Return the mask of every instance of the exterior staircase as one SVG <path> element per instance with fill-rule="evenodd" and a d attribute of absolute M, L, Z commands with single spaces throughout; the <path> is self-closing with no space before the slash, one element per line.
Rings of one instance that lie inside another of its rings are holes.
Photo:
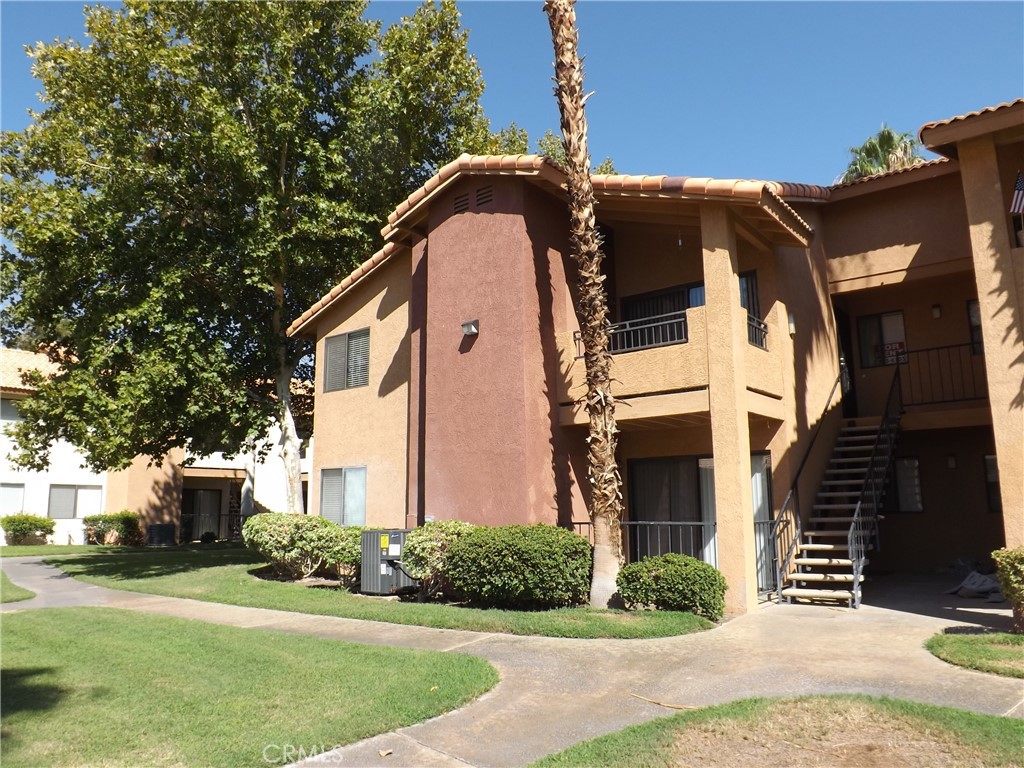
<path fill-rule="evenodd" d="M 868 467 L 879 433 L 880 423 L 846 426 L 841 430 L 817 498 L 794 560 L 796 571 L 787 577 L 788 585 L 780 593 L 790 601 L 797 599 L 819 602 L 844 601 L 852 605 L 855 598 L 853 583 L 863 583 L 863 573 L 854 574 L 854 561 L 850 558 L 848 537 L 854 514 L 863 493 Z M 862 510 L 863 523 L 874 526 L 877 522 L 876 510 Z M 868 565 L 866 557 L 861 566 Z M 874 548 L 870 542 L 867 549 Z"/>

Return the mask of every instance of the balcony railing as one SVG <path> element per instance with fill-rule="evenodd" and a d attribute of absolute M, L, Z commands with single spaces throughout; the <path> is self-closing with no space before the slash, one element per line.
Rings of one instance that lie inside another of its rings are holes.
<path fill-rule="evenodd" d="M 748 339 L 749 343 L 762 349 L 767 349 L 767 336 L 768 328 L 766 323 L 752 315 L 748 315 Z"/>
<path fill-rule="evenodd" d="M 899 364 L 900 385 L 903 395 L 903 405 L 934 404 L 986 399 L 988 395 L 983 358 L 979 344 L 963 344 L 906 351 L 906 361 Z"/>
<path fill-rule="evenodd" d="M 680 522 L 626 521 L 621 524 L 624 539 L 623 543 L 628 562 L 635 562 L 645 557 L 670 553 L 690 555 L 717 567 L 716 528 L 715 522 Z"/>
<path fill-rule="evenodd" d="M 687 342 L 687 331 L 686 314 L 685 310 L 652 317 L 620 322 L 609 326 L 609 346 L 612 354 L 628 352 L 683 343 Z M 584 352 L 580 332 L 576 331 L 574 335 L 578 358 L 583 357 Z"/>

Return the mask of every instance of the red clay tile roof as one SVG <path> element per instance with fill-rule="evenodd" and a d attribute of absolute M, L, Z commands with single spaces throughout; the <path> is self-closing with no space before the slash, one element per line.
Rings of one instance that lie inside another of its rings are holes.
<path fill-rule="evenodd" d="M 34 388 L 28 387 L 21 381 L 21 371 L 39 370 L 48 374 L 56 372 L 57 366 L 50 362 L 46 355 L 22 350 L 3 348 L 0 351 L 0 391 L 22 394 L 30 394 L 35 391 Z"/>
<path fill-rule="evenodd" d="M 1024 104 L 1024 98 L 1019 98 L 1009 102 L 1005 102 L 961 115 L 955 116 L 944 120 L 927 123 L 922 126 L 918 132 L 919 139 L 924 131 L 977 117 L 982 115 L 996 112 L 1013 107 L 1020 104 Z"/>
<path fill-rule="evenodd" d="M 398 205 L 388 217 L 388 224 L 380 231 L 387 244 L 292 323 L 287 330 L 288 335 L 297 335 L 307 331 L 310 322 L 389 258 L 396 250 L 405 247 L 396 241 L 406 217 L 414 216 L 418 209 L 463 174 L 510 175 L 539 177 L 558 189 L 565 186 L 565 171 L 548 157 L 533 154 L 496 156 L 464 154 L 443 167 L 429 180 Z M 757 203 L 768 197 L 798 226 L 810 233 L 813 229 L 788 204 L 784 198 L 812 201 L 828 201 L 830 193 L 829 188 L 813 185 L 768 181 L 641 175 L 593 175 L 594 194 L 636 193 L 695 198 L 727 199 Z"/>
<path fill-rule="evenodd" d="M 828 189 L 833 190 L 844 189 L 856 185 L 891 177 L 941 165 L 951 162 L 948 158 L 942 157 L 924 161 L 915 165 L 890 171 L 881 172 L 867 176 L 848 182 L 834 184 Z"/>

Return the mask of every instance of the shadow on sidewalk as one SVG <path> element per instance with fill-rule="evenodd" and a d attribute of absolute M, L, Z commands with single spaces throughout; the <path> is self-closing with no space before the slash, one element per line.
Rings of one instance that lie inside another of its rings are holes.
<path fill-rule="evenodd" d="M 987 602 L 985 598 L 967 598 L 945 593 L 963 582 L 963 577 L 953 573 L 916 572 L 869 573 L 863 589 L 863 605 L 966 623 L 982 628 L 1002 632 L 1009 632 L 1012 625 L 1012 618 L 1009 601 Z"/>

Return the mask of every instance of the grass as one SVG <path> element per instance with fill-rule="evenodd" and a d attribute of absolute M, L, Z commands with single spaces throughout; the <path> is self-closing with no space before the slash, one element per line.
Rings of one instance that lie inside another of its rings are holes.
<path fill-rule="evenodd" d="M 483 660 L 463 655 L 378 647 L 258 630 L 216 626 L 184 620 L 101 608 L 67 608 L 4 615 L 2 627 L 2 733 L 0 758 L 5 768 L 48 765 L 257 766 L 285 762 L 282 751 L 288 744 L 309 754 L 430 718 L 455 708 L 485 692 L 497 682 L 497 672 Z"/>
<path fill-rule="evenodd" d="M 687 613 L 603 611 L 581 608 L 536 612 L 485 610 L 448 605 L 405 602 L 361 596 L 335 589 L 315 588 L 301 584 L 266 580 L 253 575 L 265 564 L 259 556 L 243 549 L 214 551 L 158 551 L 142 557 L 133 555 L 62 558 L 52 563 L 77 579 L 112 588 L 228 604 L 431 627 L 485 632 L 579 638 L 651 638 L 685 634 L 713 627 L 710 622 Z"/>
<path fill-rule="evenodd" d="M 7 603 L 21 601 L 29 599 L 35 596 L 35 593 L 19 586 L 10 581 L 6 573 L 0 570 L 0 603 Z"/>
<path fill-rule="evenodd" d="M 578 745 L 533 764 L 539 768 L 570 766 L 628 766 L 632 768 L 659 768 L 677 765 L 731 766 L 800 765 L 951 765 L 1020 766 L 1024 741 L 1024 721 L 899 700 L 856 695 L 778 699 L 747 699 L 692 711 L 634 726 Z"/>
<path fill-rule="evenodd" d="M 949 663 L 967 668 L 1014 678 L 1024 678 L 1024 635 L 992 632 L 970 633 L 949 632 L 937 634 L 926 642 L 926 648 L 937 657 Z"/>
<path fill-rule="evenodd" d="M 143 553 L 150 554 L 158 552 L 172 551 L 142 547 L 129 547 L 109 545 L 65 545 L 44 544 L 40 545 L 6 545 L 0 546 L 0 557 L 53 556 L 61 555 L 102 554 L 120 554 Z M 175 547 L 173 551 L 200 551 L 233 550 L 243 549 L 242 545 L 236 542 L 218 542 L 209 544 L 192 544 Z"/>

